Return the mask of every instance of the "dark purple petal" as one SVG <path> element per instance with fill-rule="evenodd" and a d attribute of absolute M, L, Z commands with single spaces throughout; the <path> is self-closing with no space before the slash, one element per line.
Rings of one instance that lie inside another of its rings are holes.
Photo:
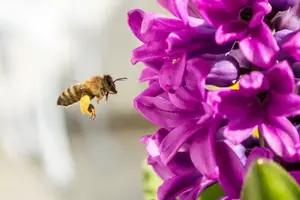
<path fill-rule="evenodd" d="M 180 109 L 176 107 L 166 99 L 158 97 L 153 97 L 141 96 L 137 98 L 136 97 L 134 104 L 135 108 L 147 119 L 151 122 L 160 126 L 168 128 L 173 128 L 183 123 L 189 122 L 191 119 L 199 117 L 199 113 L 190 111 L 190 112 L 183 110 Z"/>
<path fill-rule="evenodd" d="M 234 21 L 230 21 L 219 26 L 219 27 L 216 32 L 215 38 L 217 43 L 221 45 L 222 44 L 233 41 L 239 40 L 246 37 L 245 36 L 248 34 L 248 28 L 247 30 L 248 25 L 247 22 L 240 20 L 236 20 Z"/>
<path fill-rule="evenodd" d="M 243 54 L 240 49 L 235 49 L 237 50 L 231 50 L 229 53 L 229 55 L 233 56 L 238 63 L 240 68 L 240 70 L 247 71 L 249 71 L 250 64 L 249 62 Z"/>
<path fill-rule="evenodd" d="M 188 174 L 181 176 L 176 176 L 169 179 L 165 181 L 164 182 L 158 189 L 158 194 L 157 192 L 158 198 L 160 200 L 172 200 L 181 195 L 192 190 L 196 187 L 201 184 L 201 175 L 199 174 L 191 173 L 193 174 Z"/>
<path fill-rule="evenodd" d="M 291 171 L 289 172 L 290 174 L 295 180 L 299 185 L 300 183 L 300 171 Z"/>
<path fill-rule="evenodd" d="M 276 92 L 278 93 L 287 94 L 292 93 L 295 85 L 294 80 L 294 76 L 291 68 L 287 61 L 284 61 L 277 63 L 275 66 L 268 70 L 268 71 L 267 75 L 271 90 Z"/>
<path fill-rule="evenodd" d="M 167 56 L 166 55 L 165 51 L 167 47 L 167 43 L 165 42 L 161 42 L 154 41 L 145 44 L 137 48 L 132 51 L 132 56 L 131 60 L 132 64 L 137 64 L 135 63 L 142 62 L 151 61 L 155 59 L 159 59 L 165 56 Z"/>
<path fill-rule="evenodd" d="M 266 77 L 263 74 L 263 73 L 256 71 L 254 71 L 249 74 L 242 76 L 242 77 L 239 82 L 240 90 L 243 95 L 248 96 L 253 96 L 259 93 L 260 92 L 267 90 L 269 87 L 268 81 Z"/>
<path fill-rule="evenodd" d="M 195 166 L 200 172 L 200 173 L 204 175 L 209 179 L 217 179 L 219 176 L 219 171 L 216 163 L 215 146 L 215 144 L 216 124 L 211 124 L 211 126 L 204 127 L 198 131 L 191 141 L 190 151 L 191 159 Z"/>
<path fill-rule="evenodd" d="M 194 200 L 198 198 L 202 191 L 204 191 L 206 188 L 215 183 L 215 181 L 211 180 L 207 180 L 207 179 L 203 177 L 201 182 L 200 185 L 201 186 L 196 187 L 192 190 L 186 195 L 184 197 L 180 197 L 180 200 Z"/>
<path fill-rule="evenodd" d="M 284 43 L 289 39 L 290 39 L 292 35 L 290 34 L 294 32 L 292 30 L 284 29 L 285 30 L 281 30 L 275 33 L 274 32 L 274 37 L 280 47 L 283 43 Z"/>
<path fill-rule="evenodd" d="M 256 26 L 257 26 L 262 23 L 264 18 L 266 14 L 270 12 L 272 9 L 271 5 L 266 1 L 262 0 L 257 0 L 259 1 L 254 1 L 254 4 L 252 6 L 253 11 L 253 15 L 251 21 L 249 23 L 249 27 L 252 28 Z"/>
<path fill-rule="evenodd" d="M 196 110 L 203 111 L 201 101 L 192 95 L 186 88 L 182 87 L 181 87 L 174 93 L 169 93 L 169 98 L 170 100 L 176 107 L 187 110 L 192 110 L 190 111 Z"/>
<path fill-rule="evenodd" d="M 280 117 L 276 118 L 270 118 L 267 123 L 263 123 L 260 127 L 260 129 L 268 145 L 278 156 L 282 157 L 285 161 L 292 162 L 296 161 L 297 159 L 297 155 L 296 146 L 299 142 L 299 137 L 296 128 L 287 120 L 284 121 L 284 117 L 278 118 Z"/>
<path fill-rule="evenodd" d="M 216 155 L 218 155 L 216 158 L 220 173 L 219 180 L 219 182 L 226 194 L 232 198 L 239 198 L 241 189 L 242 188 L 244 172 L 244 167 L 238 156 L 235 153 L 225 142 L 217 142 L 216 145 Z"/>
<path fill-rule="evenodd" d="M 257 66 L 264 69 L 271 67 L 274 63 L 276 59 L 276 57 L 279 51 L 279 48 L 269 28 L 265 23 L 260 23 L 262 24 L 250 30 L 250 35 L 244 39 L 243 39 L 239 42 L 239 46 L 245 57 L 251 62 Z"/>
<path fill-rule="evenodd" d="M 238 13 L 227 11 L 223 4 L 218 1 L 217 1 L 196 0 L 195 1 L 196 5 L 197 4 L 201 14 L 206 21 L 216 27 L 220 26 L 220 25 L 229 21 L 234 20 L 238 18 Z"/>
<path fill-rule="evenodd" d="M 226 128 L 225 127 L 224 133 L 224 137 L 234 144 L 236 145 L 239 144 L 251 136 L 259 123 L 260 123 L 259 118 L 253 118 L 249 117 L 247 118 L 243 118 L 239 120 L 231 120 Z"/>
<path fill-rule="evenodd" d="M 248 167 L 249 168 L 253 161 L 254 161 L 259 158 L 273 159 L 274 157 L 274 153 L 268 149 L 267 148 L 255 147 L 251 152 L 247 159 L 246 166 L 245 166 L 247 171 Z"/>
<path fill-rule="evenodd" d="M 158 80 L 158 73 L 156 71 L 151 68 L 146 68 L 144 69 L 143 69 L 140 75 L 139 80 L 141 82 L 147 81 L 150 80 Z"/>
<path fill-rule="evenodd" d="M 295 94 L 285 94 L 271 93 L 270 98 L 268 102 L 268 107 L 267 111 L 270 116 L 287 116 L 287 117 L 296 115 L 300 114 L 300 96 L 299 96 Z"/>
<path fill-rule="evenodd" d="M 153 169 L 158 176 L 164 180 L 168 179 L 174 176 L 174 175 L 170 170 L 169 168 L 164 165 L 160 162 L 156 161 L 158 160 L 153 158 L 154 157 L 149 156 L 148 159 L 148 164 L 152 166 Z"/>
<path fill-rule="evenodd" d="M 199 126 L 196 125 L 195 121 L 191 121 L 191 122 L 182 123 L 171 131 L 164 139 L 159 147 L 161 155 L 161 158 L 164 163 L 168 163 L 175 155 L 183 144 L 189 140 L 199 129 Z"/>
<path fill-rule="evenodd" d="M 156 81 L 154 82 L 137 97 L 136 98 L 136 99 L 142 96 L 147 96 L 154 97 L 162 94 L 164 91 L 160 86 L 158 82 L 159 81 Z"/>
<path fill-rule="evenodd" d="M 161 87 L 166 91 L 171 92 L 175 92 L 178 88 L 182 86 L 183 78 L 186 67 L 186 54 L 184 54 L 178 57 L 178 58 L 171 61 L 166 61 L 162 68 L 160 72 L 160 79 L 159 77 Z"/>
<path fill-rule="evenodd" d="M 300 61 L 300 40 L 299 42 L 300 35 L 300 31 L 296 31 L 291 38 L 281 46 L 284 51 L 290 55 L 295 59 L 298 61 Z"/>
<path fill-rule="evenodd" d="M 286 10 L 290 7 L 292 7 L 296 4 L 297 0 L 269 0 L 269 1 L 272 6 L 273 7 L 279 10 L 284 11 L 282 10 Z"/>
<path fill-rule="evenodd" d="M 167 165 L 170 170 L 176 175 L 183 175 L 189 173 L 197 173 L 197 170 L 193 164 L 191 160 L 189 152 L 178 152 L 174 157 Z"/>
<path fill-rule="evenodd" d="M 227 55 L 213 62 L 212 63 L 212 67 L 210 72 L 208 75 L 206 80 L 206 84 L 210 85 L 214 85 L 220 87 L 227 87 L 233 85 L 233 83 L 235 83 L 239 76 L 239 65 L 235 58 L 229 55 Z"/>

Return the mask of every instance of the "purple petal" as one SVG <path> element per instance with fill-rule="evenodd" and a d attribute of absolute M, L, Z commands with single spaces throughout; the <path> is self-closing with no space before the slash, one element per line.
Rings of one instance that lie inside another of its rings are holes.
<path fill-rule="evenodd" d="M 164 165 L 160 162 L 159 162 L 155 159 L 153 159 L 150 155 L 148 158 L 148 164 L 152 166 L 153 169 L 158 176 L 164 180 L 168 179 L 174 176 L 174 175 L 170 170 L 169 168 Z"/>
<path fill-rule="evenodd" d="M 143 64 L 147 67 L 151 68 L 158 73 L 159 73 L 160 70 L 163 65 L 165 60 L 162 58 L 153 60 L 149 61 L 144 61 Z"/>
<path fill-rule="evenodd" d="M 273 7 L 277 9 L 283 11 L 281 10 L 286 10 L 290 7 L 293 7 L 297 2 L 297 0 L 269 0 L 269 1 L 272 6 Z"/>
<path fill-rule="evenodd" d="M 200 185 L 201 181 L 201 175 L 199 174 L 191 173 L 193 174 L 189 174 L 181 176 L 176 176 L 169 179 L 165 181 L 164 182 L 158 189 L 158 194 L 157 192 L 158 198 L 160 200 L 168 200 L 175 199 L 182 194 L 183 194 L 192 190 L 199 185 Z"/>
<path fill-rule="evenodd" d="M 146 89 L 139 95 L 136 98 L 136 99 L 142 96 L 149 96 L 154 97 L 160 95 L 164 92 L 162 88 L 160 86 L 158 82 L 159 81 L 156 81 L 154 82 Z"/>
<path fill-rule="evenodd" d="M 274 33 L 274 37 L 280 47 L 283 43 L 284 43 L 289 39 L 291 38 L 293 31 L 292 30 L 284 29 L 285 30 L 276 31 L 278 32 Z"/>
<path fill-rule="evenodd" d="M 226 10 L 229 11 L 237 13 L 249 3 L 248 0 L 241 0 L 237 1 L 231 0 L 223 0 L 219 1 L 222 2 Z"/>
<path fill-rule="evenodd" d="M 268 26 L 264 23 L 262 23 L 262 24 L 250 30 L 250 35 L 244 39 L 239 42 L 239 46 L 245 57 L 251 62 L 257 66 L 264 69 L 268 68 L 272 66 L 276 59 L 276 57 L 279 51 L 279 48 L 276 42 L 276 41 L 272 35 L 271 31 Z"/>
<path fill-rule="evenodd" d="M 295 141 L 296 134 L 298 135 L 296 128 L 289 122 L 286 119 L 286 122 L 283 122 L 283 117 L 281 118 L 277 117 L 279 118 L 270 118 L 268 122 L 267 123 L 263 123 L 260 127 L 260 129 L 268 145 L 278 156 L 282 157 L 285 161 L 292 162 L 297 160 L 297 156 L 296 147 L 295 147 L 299 142 L 299 135 L 297 141 Z M 284 126 L 287 129 L 287 126 L 290 126 L 288 130 L 283 130 L 282 125 L 283 127 L 282 123 L 285 123 Z"/>
<path fill-rule="evenodd" d="M 132 64 L 135 64 L 139 62 L 144 62 L 162 58 L 162 57 L 166 56 L 165 50 L 167 47 L 167 43 L 165 42 L 160 42 L 154 41 L 145 44 L 137 48 L 132 51 L 132 56 L 131 60 Z"/>
<path fill-rule="evenodd" d="M 300 31 L 298 31 L 294 33 L 293 37 L 292 37 L 286 42 L 282 45 L 282 49 L 290 55 L 294 57 L 293 58 L 299 61 L 300 61 L 300 43 L 299 39 L 300 35 Z"/>
<path fill-rule="evenodd" d="M 195 110 L 203 111 L 202 104 L 201 106 L 201 101 L 193 96 L 186 88 L 182 87 L 181 87 L 174 93 L 169 93 L 169 97 L 171 102 L 177 107 L 181 109 L 190 110 L 192 111 Z"/>
<path fill-rule="evenodd" d="M 248 169 L 252 163 L 254 161 L 259 158 L 273 159 L 274 157 L 274 156 L 273 152 L 266 148 L 256 147 L 251 151 L 251 152 L 247 159 L 246 165 L 246 169 Z"/>
<path fill-rule="evenodd" d="M 206 178 L 202 178 L 202 180 L 200 184 L 201 185 L 197 187 L 192 190 L 186 195 L 184 197 L 180 197 L 180 200 L 194 200 L 198 198 L 202 191 L 204 191 L 206 188 L 215 183 L 215 181 L 204 179 Z"/>
<path fill-rule="evenodd" d="M 141 96 L 137 98 L 136 97 L 134 104 L 135 108 L 147 119 L 151 122 L 160 126 L 168 128 L 173 128 L 183 123 L 189 122 L 191 119 L 199 117 L 199 113 L 190 111 L 190 112 L 182 110 L 178 108 L 177 108 L 167 100 L 163 98 L 159 97 L 153 97 Z"/>
<path fill-rule="evenodd" d="M 251 21 L 249 23 L 249 27 L 251 28 L 255 28 L 253 27 L 257 26 L 262 23 L 264 18 L 272 9 L 271 5 L 266 1 L 260 0 L 259 1 L 255 1 L 253 5 L 252 4 L 253 14 Z"/>
<path fill-rule="evenodd" d="M 189 152 L 178 152 L 174 157 L 167 165 L 172 172 L 176 175 L 183 175 L 189 173 L 197 173 L 197 170 L 193 164 L 191 160 Z"/>
<path fill-rule="evenodd" d="M 275 65 L 270 69 L 268 71 L 267 75 L 271 90 L 272 90 L 278 93 L 289 94 L 287 93 L 292 93 L 295 85 L 294 81 L 294 77 L 293 72 L 290 66 L 287 61 L 284 61 L 280 62 Z"/>
<path fill-rule="evenodd" d="M 253 111 L 254 110 L 260 114 L 262 109 L 260 104 L 258 100 L 254 97 L 246 97 L 244 94 L 237 90 L 229 90 L 227 91 L 221 91 L 218 93 L 219 99 L 220 97 L 220 102 L 218 103 L 216 108 L 218 112 L 228 119 L 231 120 L 236 120 L 249 116 Z"/>
<path fill-rule="evenodd" d="M 299 96 L 295 94 L 283 94 L 271 93 L 269 98 L 267 111 L 270 116 L 287 116 L 287 117 L 300 114 L 300 96 Z"/>
<path fill-rule="evenodd" d="M 239 198 L 241 189 L 242 188 L 244 172 L 244 167 L 242 163 L 239 158 L 229 146 L 224 142 L 217 142 L 216 145 L 216 153 L 217 157 L 216 158 L 218 166 L 220 171 L 219 182 L 226 194 L 232 198 Z"/>
<path fill-rule="evenodd" d="M 299 185 L 300 183 L 300 171 L 291 171 L 289 172 L 290 174 L 295 180 Z"/>
<path fill-rule="evenodd" d="M 219 28 L 217 29 L 215 37 L 217 44 L 225 44 L 225 43 L 237 40 L 243 39 L 248 33 L 248 28 L 247 30 L 248 25 L 247 22 L 241 20 L 237 20 L 235 21 L 230 21 L 219 26 Z"/>
<path fill-rule="evenodd" d="M 238 79 L 239 75 L 239 65 L 235 58 L 229 55 L 227 55 L 217 60 L 212 63 L 212 68 L 206 79 L 206 84 L 210 85 L 214 85 L 220 87 L 227 87 L 232 85 Z"/>
<path fill-rule="evenodd" d="M 299 30 L 300 26 L 300 15 L 299 17 L 300 6 L 299 2 L 289 10 L 285 12 L 279 13 L 277 15 L 274 19 L 274 23 L 276 30 L 288 29 L 294 31 Z M 284 9 L 284 7 L 281 7 L 281 9 Z M 295 0 L 291 0 L 293 1 Z"/>
<path fill-rule="evenodd" d="M 143 69 L 140 75 L 139 80 L 141 82 L 147 81 L 150 80 L 157 80 L 158 78 L 158 73 L 154 70 L 151 68 L 147 68 Z"/>
<path fill-rule="evenodd" d="M 201 99 L 204 98 L 205 88 L 205 79 L 210 71 L 211 67 L 208 62 L 202 59 L 198 58 L 188 59 L 186 70 L 185 79 L 186 88 L 191 91 L 191 93 L 195 95 L 196 97 Z"/>
<path fill-rule="evenodd" d="M 223 4 L 218 1 L 213 1 L 199 0 L 195 0 L 196 5 L 197 4 L 201 14 L 206 21 L 216 27 L 220 26 L 220 25 L 229 21 L 237 19 L 238 15 L 238 13 L 233 13 L 229 11 L 227 11 Z"/>
<path fill-rule="evenodd" d="M 181 87 L 183 81 L 183 77 L 186 67 L 186 54 L 184 54 L 179 57 L 178 58 L 171 61 L 165 62 L 160 72 L 160 84 L 162 88 L 166 91 L 170 92 L 174 92 L 180 87 Z"/>
<path fill-rule="evenodd" d="M 169 18 L 155 13 L 146 13 L 143 11 L 139 9 L 134 9 L 128 12 L 128 23 L 133 33 L 137 38 L 145 43 L 152 41 L 156 41 L 165 39 L 171 31 L 178 30 L 185 27 L 181 20 Z"/>
<path fill-rule="evenodd" d="M 161 144 L 159 148 L 161 153 L 161 158 L 164 163 L 168 163 L 175 155 L 183 144 L 189 140 L 199 129 L 199 126 L 196 125 L 194 121 L 191 122 L 183 123 L 178 126 L 171 131 L 164 139 Z"/>
<path fill-rule="evenodd" d="M 259 123 L 258 119 L 254 118 L 254 119 L 249 118 L 237 120 L 231 120 L 226 128 L 225 127 L 224 133 L 224 137 L 228 139 L 231 142 L 236 145 L 239 144 L 251 136 Z"/>
<path fill-rule="evenodd" d="M 267 78 L 263 75 L 263 73 L 256 71 L 254 71 L 249 74 L 242 76 L 242 77 L 239 82 L 240 90 L 245 96 L 252 96 L 257 94 L 260 92 L 267 90 L 269 87 Z"/>
<path fill-rule="evenodd" d="M 209 179 L 217 179 L 219 175 L 219 171 L 216 163 L 215 146 L 215 144 L 216 124 L 212 124 L 212 126 L 205 127 L 199 130 L 193 138 L 191 142 L 190 151 L 191 159 L 195 166 L 200 172 L 200 173 L 204 175 Z"/>

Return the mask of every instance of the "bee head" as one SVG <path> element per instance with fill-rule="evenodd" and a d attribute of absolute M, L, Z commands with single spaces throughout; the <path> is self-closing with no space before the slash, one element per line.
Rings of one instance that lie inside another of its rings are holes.
<path fill-rule="evenodd" d="M 126 78 L 119 78 L 115 80 L 114 81 L 110 75 L 104 75 L 104 85 L 108 93 L 112 94 L 116 94 L 117 92 L 115 85 L 115 82 L 118 81 L 128 79 Z"/>

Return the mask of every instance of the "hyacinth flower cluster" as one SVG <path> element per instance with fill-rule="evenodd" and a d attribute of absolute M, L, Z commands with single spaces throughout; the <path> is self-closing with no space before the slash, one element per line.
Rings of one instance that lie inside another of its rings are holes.
<path fill-rule="evenodd" d="M 300 1 L 294 0 L 157 0 L 159 4 L 174 16 L 170 17 L 162 14 L 135 9 L 128 12 L 128 25 L 135 36 L 142 44 L 132 51 L 131 64 L 142 63 L 144 67 L 141 73 L 139 80 L 148 84 L 147 88 L 134 99 L 134 106 L 142 116 L 160 128 L 154 133 L 145 136 L 140 140 L 145 144 L 148 154 L 148 163 L 164 181 L 158 189 L 157 196 L 159 200 L 172 200 L 178 198 L 184 200 L 196 200 L 206 188 L 219 183 L 226 194 L 222 200 L 239 199 L 245 175 L 252 162 L 258 158 L 270 159 L 280 164 L 300 185 L 300 95 Z"/>

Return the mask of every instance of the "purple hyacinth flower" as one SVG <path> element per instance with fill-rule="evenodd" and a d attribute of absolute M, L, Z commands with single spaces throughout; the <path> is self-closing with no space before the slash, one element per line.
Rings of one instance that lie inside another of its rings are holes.
<path fill-rule="evenodd" d="M 128 22 L 131 29 L 135 36 L 145 44 L 133 50 L 132 63 L 142 62 L 146 65 L 160 72 L 160 83 L 162 88 L 167 91 L 172 92 L 176 91 L 182 84 L 183 78 L 188 60 L 204 53 L 220 54 L 228 52 L 231 48 L 232 44 L 218 45 L 214 40 L 215 29 L 204 22 L 204 20 L 195 18 L 187 25 L 181 20 L 177 18 L 170 18 L 154 13 L 146 13 L 141 10 L 136 9 L 128 12 Z"/>
<path fill-rule="evenodd" d="M 189 152 L 179 152 L 171 159 L 169 163 L 165 165 L 160 158 L 159 146 L 163 139 L 169 132 L 165 129 L 160 129 L 152 135 L 144 136 L 141 140 L 146 146 L 148 154 L 148 164 L 151 165 L 155 172 L 163 179 L 163 183 L 158 190 L 158 200 L 164 200 L 175 199 L 176 197 L 180 197 L 180 199 L 189 200 L 196 200 L 200 193 L 211 184 L 216 182 L 213 180 L 208 180 L 200 174 L 198 170 L 194 166 L 190 158 Z"/>
<path fill-rule="evenodd" d="M 268 68 L 272 66 L 276 60 L 276 56 L 279 50 L 275 40 L 272 35 L 271 31 L 263 21 L 265 16 L 270 12 L 272 8 L 267 0 L 241 0 L 237 1 L 233 0 L 220 0 L 216 1 L 196 0 L 201 14 L 207 22 L 218 28 L 217 29 L 215 37 L 218 44 L 222 44 L 234 41 L 239 41 L 239 47 L 247 59 L 252 63 L 261 68 Z"/>
<path fill-rule="evenodd" d="M 222 141 L 216 143 L 217 162 L 220 170 L 220 176 L 218 180 L 220 184 L 225 192 L 227 196 L 223 197 L 222 200 L 231 200 L 240 199 L 240 195 L 245 175 L 247 171 L 253 162 L 258 159 L 262 158 L 270 160 L 274 160 L 275 156 L 273 152 L 267 148 L 256 147 L 252 149 L 248 157 L 247 158 L 246 163 L 243 163 L 241 159 L 237 155 L 229 145 Z M 293 171 L 288 170 L 291 176 L 300 184 L 300 171 L 296 170 L 291 170 Z M 230 160 L 230 162 L 227 161 Z"/>
<path fill-rule="evenodd" d="M 266 74 L 255 71 L 248 75 L 244 75 L 240 80 L 240 90 L 235 90 L 219 91 L 216 95 L 220 98 L 215 100 L 217 112 L 224 116 L 229 122 L 227 127 L 224 132 L 224 136 L 234 143 L 236 144 L 241 142 L 247 138 L 253 133 L 254 129 L 258 127 L 268 145 L 274 152 L 285 160 L 290 162 L 300 159 L 298 158 L 299 136 L 296 129 L 286 117 L 300 113 L 300 97 L 293 93 L 295 88 L 294 77 L 291 69 L 289 65 L 286 61 L 282 61 L 268 70 Z"/>
<path fill-rule="evenodd" d="M 242 187 L 245 174 L 251 163 L 255 160 L 259 158 L 273 159 L 273 153 L 269 150 L 265 148 L 261 148 L 257 147 L 253 149 L 247 159 L 245 165 L 232 149 L 229 145 L 222 141 L 216 143 L 216 149 L 217 157 L 216 157 L 219 169 L 220 169 L 220 176 L 218 180 L 221 186 L 225 192 L 227 196 L 226 196 L 221 199 L 228 200 L 239 199 Z"/>
<path fill-rule="evenodd" d="M 150 121 L 171 131 L 164 138 L 159 147 L 162 161 L 166 164 L 175 156 L 180 148 L 190 140 L 190 150 L 191 158 L 199 172 L 209 178 L 214 179 L 218 177 L 218 173 L 215 161 L 214 160 L 214 136 L 219 123 L 218 120 L 213 120 L 213 114 L 211 108 L 206 100 L 207 96 L 204 88 L 205 84 L 205 79 L 209 71 L 209 65 L 201 59 L 188 60 L 187 73 L 185 74 L 184 87 L 179 88 L 175 93 L 168 93 L 163 90 L 157 81 L 151 83 L 149 87 L 136 98 L 134 104 L 136 109 L 146 118 Z M 208 150 L 203 153 L 202 149 Z"/>

